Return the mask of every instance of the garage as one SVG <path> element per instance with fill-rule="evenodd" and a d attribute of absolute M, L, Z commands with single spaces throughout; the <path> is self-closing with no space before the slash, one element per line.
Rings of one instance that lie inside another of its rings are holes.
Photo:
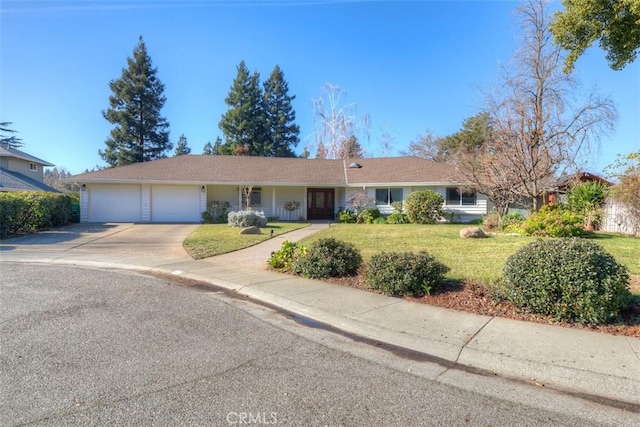
<path fill-rule="evenodd" d="M 141 185 L 92 185 L 89 187 L 88 220 L 91 222 L 141 222 Z"/>
<path fill-rule="evenodd" d="M 151 222 L 199 222 L 201 216 L 200 195 L 201 191 L 200 186 L 157 185 L 151 186 Z"/>

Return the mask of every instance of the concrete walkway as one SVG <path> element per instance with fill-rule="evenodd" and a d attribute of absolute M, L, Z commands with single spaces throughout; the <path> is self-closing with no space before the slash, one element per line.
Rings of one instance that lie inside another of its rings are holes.
<path fill-rule="evenodd" d="M 276 306 L 317 322 L 322 322 L 349 333 L 423 353 L 440 366 L 440 371 L 434 375 L 434 379 L 451 368 L 470 369 L 570 392 L 621 406 L 640 415 L 640 339 L 478 315 L 410 302 L 333 284 L 268 271 L 263 264 L 273 251 L 279 249 L 283 240 L 297 241 L 329 224 L 315 224 L 307 228 L 288 233 L 248 249 L 225 255 L 197 261 L 173 255 L 173 251 L 162 251 L 155 256 L 143 251 L 136 254 L 130 245 L 121 253 L 113 249 L 109 251 L 92 250 L 90 242 L 75 246 L 68 244 L 28 244 L 28 237 L 6 240 L 0 243 L 0 267 L 2 262 L 31 262 L 116 268 L 178 275 L 211 284 Z"/>

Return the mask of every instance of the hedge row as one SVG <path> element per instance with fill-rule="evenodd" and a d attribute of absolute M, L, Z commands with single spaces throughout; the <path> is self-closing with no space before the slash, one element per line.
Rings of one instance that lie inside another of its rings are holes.
<path fill-rule="evenodd" d="M 78 220 L 77 216 L 72 207 L 74 200 L 71 195 L 46 192 L 0 192 L 0 239 L 8 236 L 32 233 L 44 229 L 65 225 Z"/>

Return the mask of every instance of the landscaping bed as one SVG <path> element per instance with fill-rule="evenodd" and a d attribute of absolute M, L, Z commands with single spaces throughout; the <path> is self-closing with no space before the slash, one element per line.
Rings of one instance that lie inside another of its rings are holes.
<path fill-rule="evenodd" d="M 404 297 L 409 301 L 426 304 L 483 315 L 493 316 L 552 325 L 575 328 L 617 335 L 640 337 L 640 275 L 632 275 L 631 280 L 631 290 L 635 297 L 628 310 L 624 311 L 622 322 L 618 324 L 596 325 L 587 325 L 575 323 L 558 322 L 549 317 L 528 313 L 522 313 L 510 303 L 494 297 L 494 292 L 490 286 L 468 281 L 445 281 L 440 289 L 422 297 Z M 364 277 L 364 270 L 362 267 L 356 276 L 324 279 L 332 283 L 378 293 L 367 286 Z"/>

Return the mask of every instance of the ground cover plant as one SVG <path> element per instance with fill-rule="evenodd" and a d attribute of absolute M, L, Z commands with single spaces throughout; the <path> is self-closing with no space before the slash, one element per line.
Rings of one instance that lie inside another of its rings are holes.
<path fill-rule="evenodd" d="M 235 251 L 241 249 L 260 243 L 270 238 L 272 230 L 275 236 L 308 226 L 308 223 L 286 222 L 272 222 L 261 228 L 262 234 L 252 235 L 241 235 L 238 228 L 233 228 L 226 224 L 206 224 L 201 226 L 188 236 L 183 243 L 185 250 L 195 259 L 200 259 Z"/>

